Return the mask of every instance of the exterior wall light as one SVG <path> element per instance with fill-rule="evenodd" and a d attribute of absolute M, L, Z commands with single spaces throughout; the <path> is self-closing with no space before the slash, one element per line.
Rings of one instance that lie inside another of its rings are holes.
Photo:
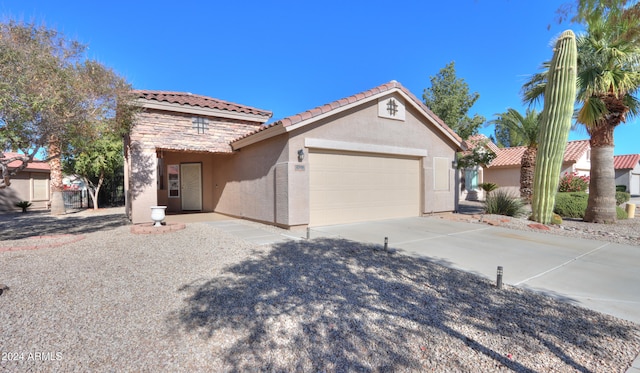
<path fill-rule="evenodd" d="M 299 149 L 297 154 L 298 156 L 298 161 L 301 162 L 304 160 L 304 155 L 305 157 L 304 150 L 305 149 Z"/>

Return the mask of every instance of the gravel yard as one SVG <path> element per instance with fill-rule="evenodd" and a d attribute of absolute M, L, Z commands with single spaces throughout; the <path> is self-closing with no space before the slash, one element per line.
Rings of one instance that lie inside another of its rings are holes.
<path fill-rule="evenodd" d="M 379 248 L 344 240 L 328 239 L 289 242 L 268 247 L 257 247 L 200 223 L 188 224 L 184 230 L 161 235 L 133 235 L 120 215 L 76 216 L 72 226 L 42 215 L 44 234 L 82 234 L 84 239 L 45 249 L 0 252 L 0 282 L 10 287 L 0 297 L 0 371 L 327 371 L 506 371 L 529 372 L 563 371 L 625 372 L 640 350 L 639 326 L 510 286 L 499 291 L 488 280 L 422 259 L 383 253 Z M 20 216 L 16 220 L 2 221 L 1 245 L 19 246 L 30 234 L 18 232 Z"/>

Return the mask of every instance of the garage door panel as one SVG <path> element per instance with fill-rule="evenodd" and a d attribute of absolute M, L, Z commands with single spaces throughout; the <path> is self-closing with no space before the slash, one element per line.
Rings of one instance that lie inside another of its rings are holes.
<path fill-rule="evenodd" d="M 420 195 L 420 164 L 418 159 L 382 156 L 369 154 L 311 151 L 309 155 L 310 171 L 310 225 L 323 225 L 390 218 L 414 216 L 419 215 Z"/>

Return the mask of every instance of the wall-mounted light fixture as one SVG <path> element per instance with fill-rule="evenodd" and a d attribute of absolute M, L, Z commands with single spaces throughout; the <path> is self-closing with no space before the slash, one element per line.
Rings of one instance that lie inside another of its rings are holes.
<path fill-rule="evenodd" d="M 305 149 L 299 149 L 297 155 L 298 153 L 298 161 L 301 162 L 304 160 L 304 155 L 305 157 L 304 150 Z"/>

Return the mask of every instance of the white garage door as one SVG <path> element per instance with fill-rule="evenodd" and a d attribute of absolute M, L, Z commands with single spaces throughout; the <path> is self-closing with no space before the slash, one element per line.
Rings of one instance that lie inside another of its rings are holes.
<path fill-rule="evenodd" d="M 418 216 L 420 208 L 420 163 L 418 159 L 397 157 L 360 153 L 344 153 L 329 151 L 311 150 L 309 154 L 310 186 L 310 225 L 315 226 L 404 217 Z"/>

